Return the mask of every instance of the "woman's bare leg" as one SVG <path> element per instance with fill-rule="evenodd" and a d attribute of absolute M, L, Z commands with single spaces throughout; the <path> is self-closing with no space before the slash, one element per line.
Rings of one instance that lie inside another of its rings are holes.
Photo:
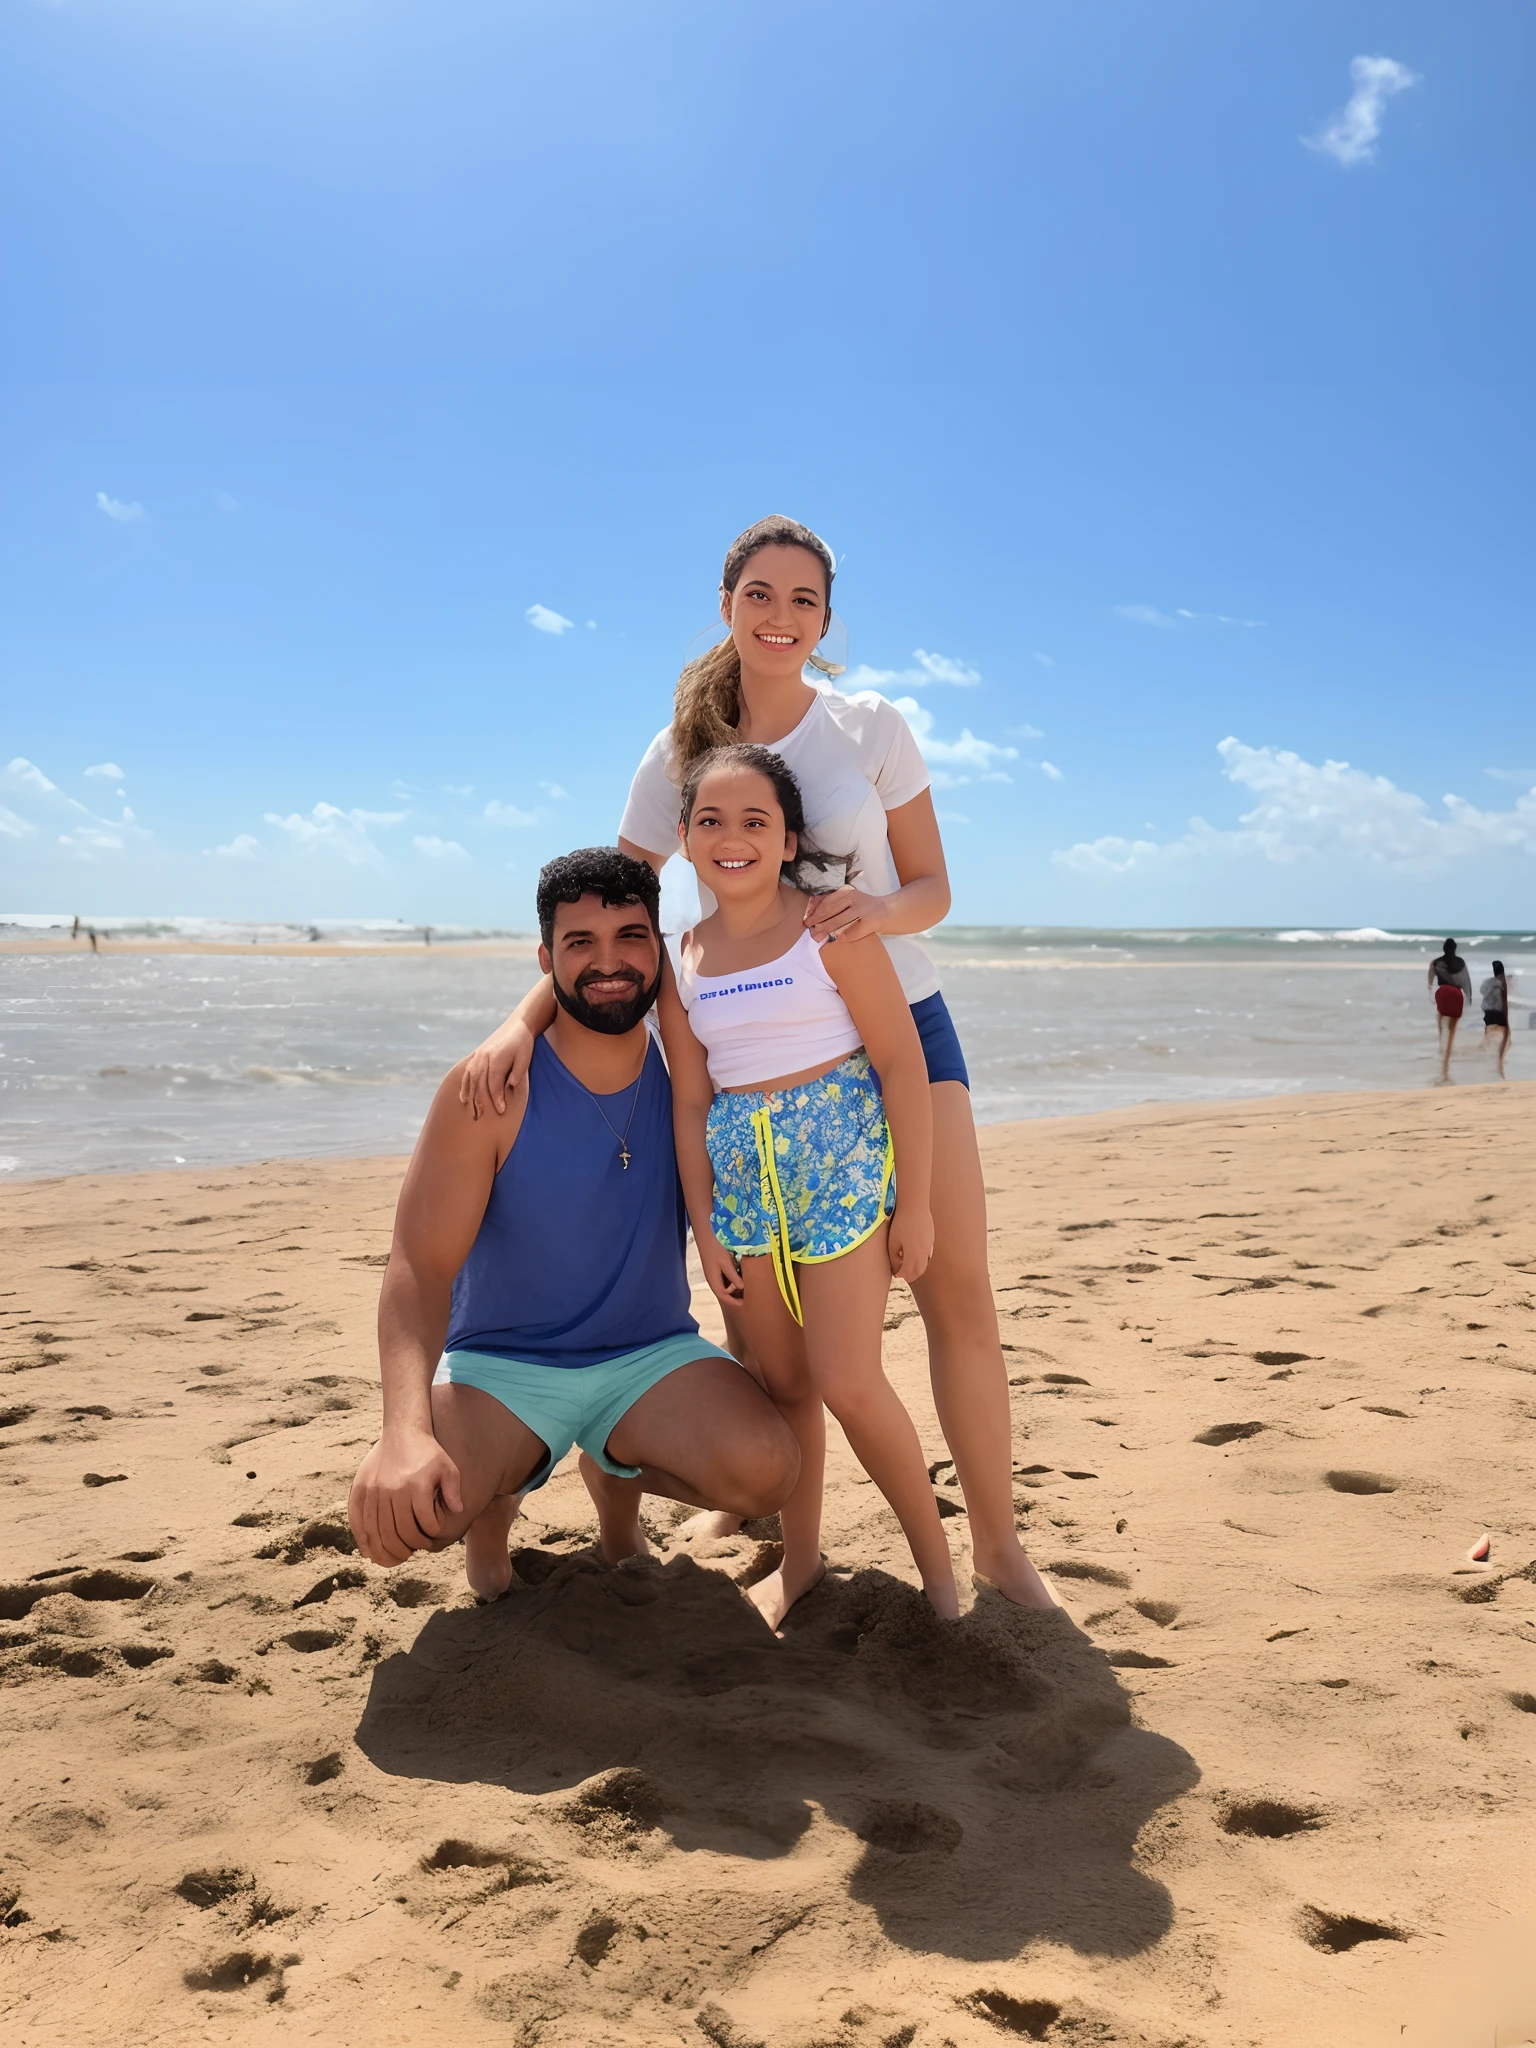
<path fill-rule="evenodd" d="M 804 1335 L 784 1304 L 770 1257 L 743 1259 L 744 1300 L 733 1316 L 733 1337 L 746 1345 L 756 1373 L 795 1436 L 800 1450 L 800 1476 L 792 1493 L 779 1510 L 783 1549 L 781 1566 L 748 1588 L 748 1596 L 776 1631 L 791 1606 L 817 1583 L 825 1570 L 819 1545 L 824 1489 L 825 1417 L 822 1399 L 814 1389 L 807 1368 Z M 724 1534 L 734 1533 L 742 1524 L 734 1518 Z"/>
<path fill-rule="evenodd" d="M 1442 1063 L 1442 1082 L 1449 1081 L 1449 1067 L 1459 1019 L 1452 1017 L 1444 1019 L 1446 1027 Z"/>
<path fill-rule="evenodd" d="M 891 1279 L 884 1226 L 858 1248 L 834 1260 L 795 1268 L 805 1317 L 805 1350 L 812 1385 L 839 1421 L 857 1458 L 894 1510 L 908 1540 L 929 1601 L 941 1615 L 953 1619 L 959 1612 L 952 1565 L 917 1432 L 907 1411 L 884 1374 L 881 1356 L 884 1312 Z"/>
<path fill-rule="evenodd" d="M 1013 1507 L 1011 1417 L 1006 1373 L 988 1267 L 985 1192 L 968 1090 L 957 1081 L 932 1086 L 934 1140 L 932 1201 L 937 1243 L 928 1270 L 913 1290 L 926 1329 L 933 1391 L 940 1424 L 966 1500 L 975 1571 L 1009 1598 L 1024 1606 L 1047 1607 L 1057 1604 L 1019 1543 Z"/>

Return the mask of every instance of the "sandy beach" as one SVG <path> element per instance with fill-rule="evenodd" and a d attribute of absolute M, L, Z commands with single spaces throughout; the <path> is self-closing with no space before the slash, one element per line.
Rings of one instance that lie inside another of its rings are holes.
<path fill-rule="evenodd" d="M 983 1595 L 955 1628 L 930 1619 L 893 1520 L 839 1441 L 831 1449 L 827 1583 L 770 1639 L 737 1588 L 772 1559 L 768 1525 L 727 1544 L 678 1536 L 670 1503 L 653 1504 L 653 1562 L 605 1569 L 578 1480 L 559 1474 L 519 1525 L 518 1587 L 492 1609 L 469 1602 L 458 1552 L 386 1576 L 353 1555 L 343 1498 L 378 1417 L 372 1319 L 401 1161 L 345 1160 L 33 1181 L 1 1188 L 0 1476 L 5 1485 L 0 1724 L 12 1765 L 0 1832 L 0 2009 L 16 2044 L 454 2041 L 601 2048 L 976 2048 L 1009 2040 L 1227 2048 L 1329 2043 L 1481 2048 L 1536 2039 L 1536 1534 L 1531 1447 L 1536 1412 L 1534 1086 L 1158 1107 L 985 1130 L 997 1308 L 1011 1366 L 1019 1515 L 1071 1616 L 1030 1617 Z M 929 1397 L 919 1318 L 900 1289 L 888 1314 L 890 1368 L 924 1435 L 959 1560 L 967 1527 Z"/>

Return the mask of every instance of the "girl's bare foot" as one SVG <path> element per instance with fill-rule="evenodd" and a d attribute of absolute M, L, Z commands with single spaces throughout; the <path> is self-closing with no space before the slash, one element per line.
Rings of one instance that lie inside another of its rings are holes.
<path fill-rule="evenodd" d="M 1049 1609 L 1060 1605 L 1047 1584 L 1021 1547 L 1017 1543 L 997 1556 L 984 1559 L 978 1554 L 973 1555 L 973 1579 L 977 1586 L 997 1592 L 1015 1604 L 1028 1608 Z"/>
<path fill-rule="evenodd" d="M 720 1540 L 739 1534 L 743 1526 L 743 1518 L 724 1511 L 710 1511 L 706 1510 L 689 1517 L 679 1525 L 675 1533 L 680 1536 L 702 1536 Z"/>
<path fill-rule="evenodd" d="M 747 1597 L 758 1610 L 769 1627 L 777 1634 L 792 1605 L 821 1583 L 826 1573 L 826 1561 L 823 1556 L 809 1573 L 798 1573 L 788 1581 L 781 1566 L 746 1589 Z"/>
<path fill-rule="evenodd" d="M 519 1511 L 520 1495 L 495 1498 L 466 1532 L 464 1537 L 466 1576 L 471 1590 L 481 1602 L 491 1602 L 506 1594 L 512 1582 L 513 1573 L 508 1546 L 509 1533 Z"/>

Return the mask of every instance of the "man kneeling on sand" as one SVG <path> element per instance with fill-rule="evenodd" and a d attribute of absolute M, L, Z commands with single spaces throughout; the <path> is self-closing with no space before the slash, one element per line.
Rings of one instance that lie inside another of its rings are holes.
<path fill-rule="evenodd" d="M 497 1598 L 511 1583 L 508 1535 L 522 1494 L 543 1484 L 574 1443 L 598 1513 L 603 1554 L 612 1563 L 646 1550 L 638 1515 L 644 1491 L 744 1516 L 774 1512 L 798 1475 L 798 1450 L 788 1426 L 752 1376 L 700 1334 L 691 1313 L 668 1072 L 643 1022 L 660 985 L 659 885 L 652 869 L 608 847 L 567 854 L 542 869 L 537 893 L 541 967 L 551 975 L 561 1011 L 536 1048 L 527 1084 L 502 1118 L 471 1121 L 459 1104 L 460 1068 L 447 1075 L 428 1114 L 402 1188 L 378 1316 L 384 1433 L 358 1469 L 348 1509 L 361 1552 L 384 1567 L 465 1539 L 468 1584 L 481 1599 Z"/>

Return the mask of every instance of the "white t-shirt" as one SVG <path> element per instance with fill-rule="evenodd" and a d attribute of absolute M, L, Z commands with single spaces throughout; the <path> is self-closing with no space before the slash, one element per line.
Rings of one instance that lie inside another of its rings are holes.
<path fill-rule="evenodd" d="M 808 830 L 820 849 L 846 857 L 842 870 L 831 868 L 824 878 L 829 885 L 843 879 L 872 895 L 891 895 L 901 886 L 889 845 L 885 814 L 912 800 L 930 786 L 930 776 L 912 730 L 896 707 L 873 690 L 849 696 L 821 689 L 796 728 L 772 745 L 799 782 Z M 680 779 L 671 769 L 670 726 L 656 736 L 636 771 L 620 827 L 620 836 L 654 854 L 676 850 Z M 930 958 L 917 940 L 900 934 L 883 940 L 910 1004 L 937 993 L 941 982 Z M 709 916 L 716 907 L 712 893 L 699 881 L 702 912 Z"/>

